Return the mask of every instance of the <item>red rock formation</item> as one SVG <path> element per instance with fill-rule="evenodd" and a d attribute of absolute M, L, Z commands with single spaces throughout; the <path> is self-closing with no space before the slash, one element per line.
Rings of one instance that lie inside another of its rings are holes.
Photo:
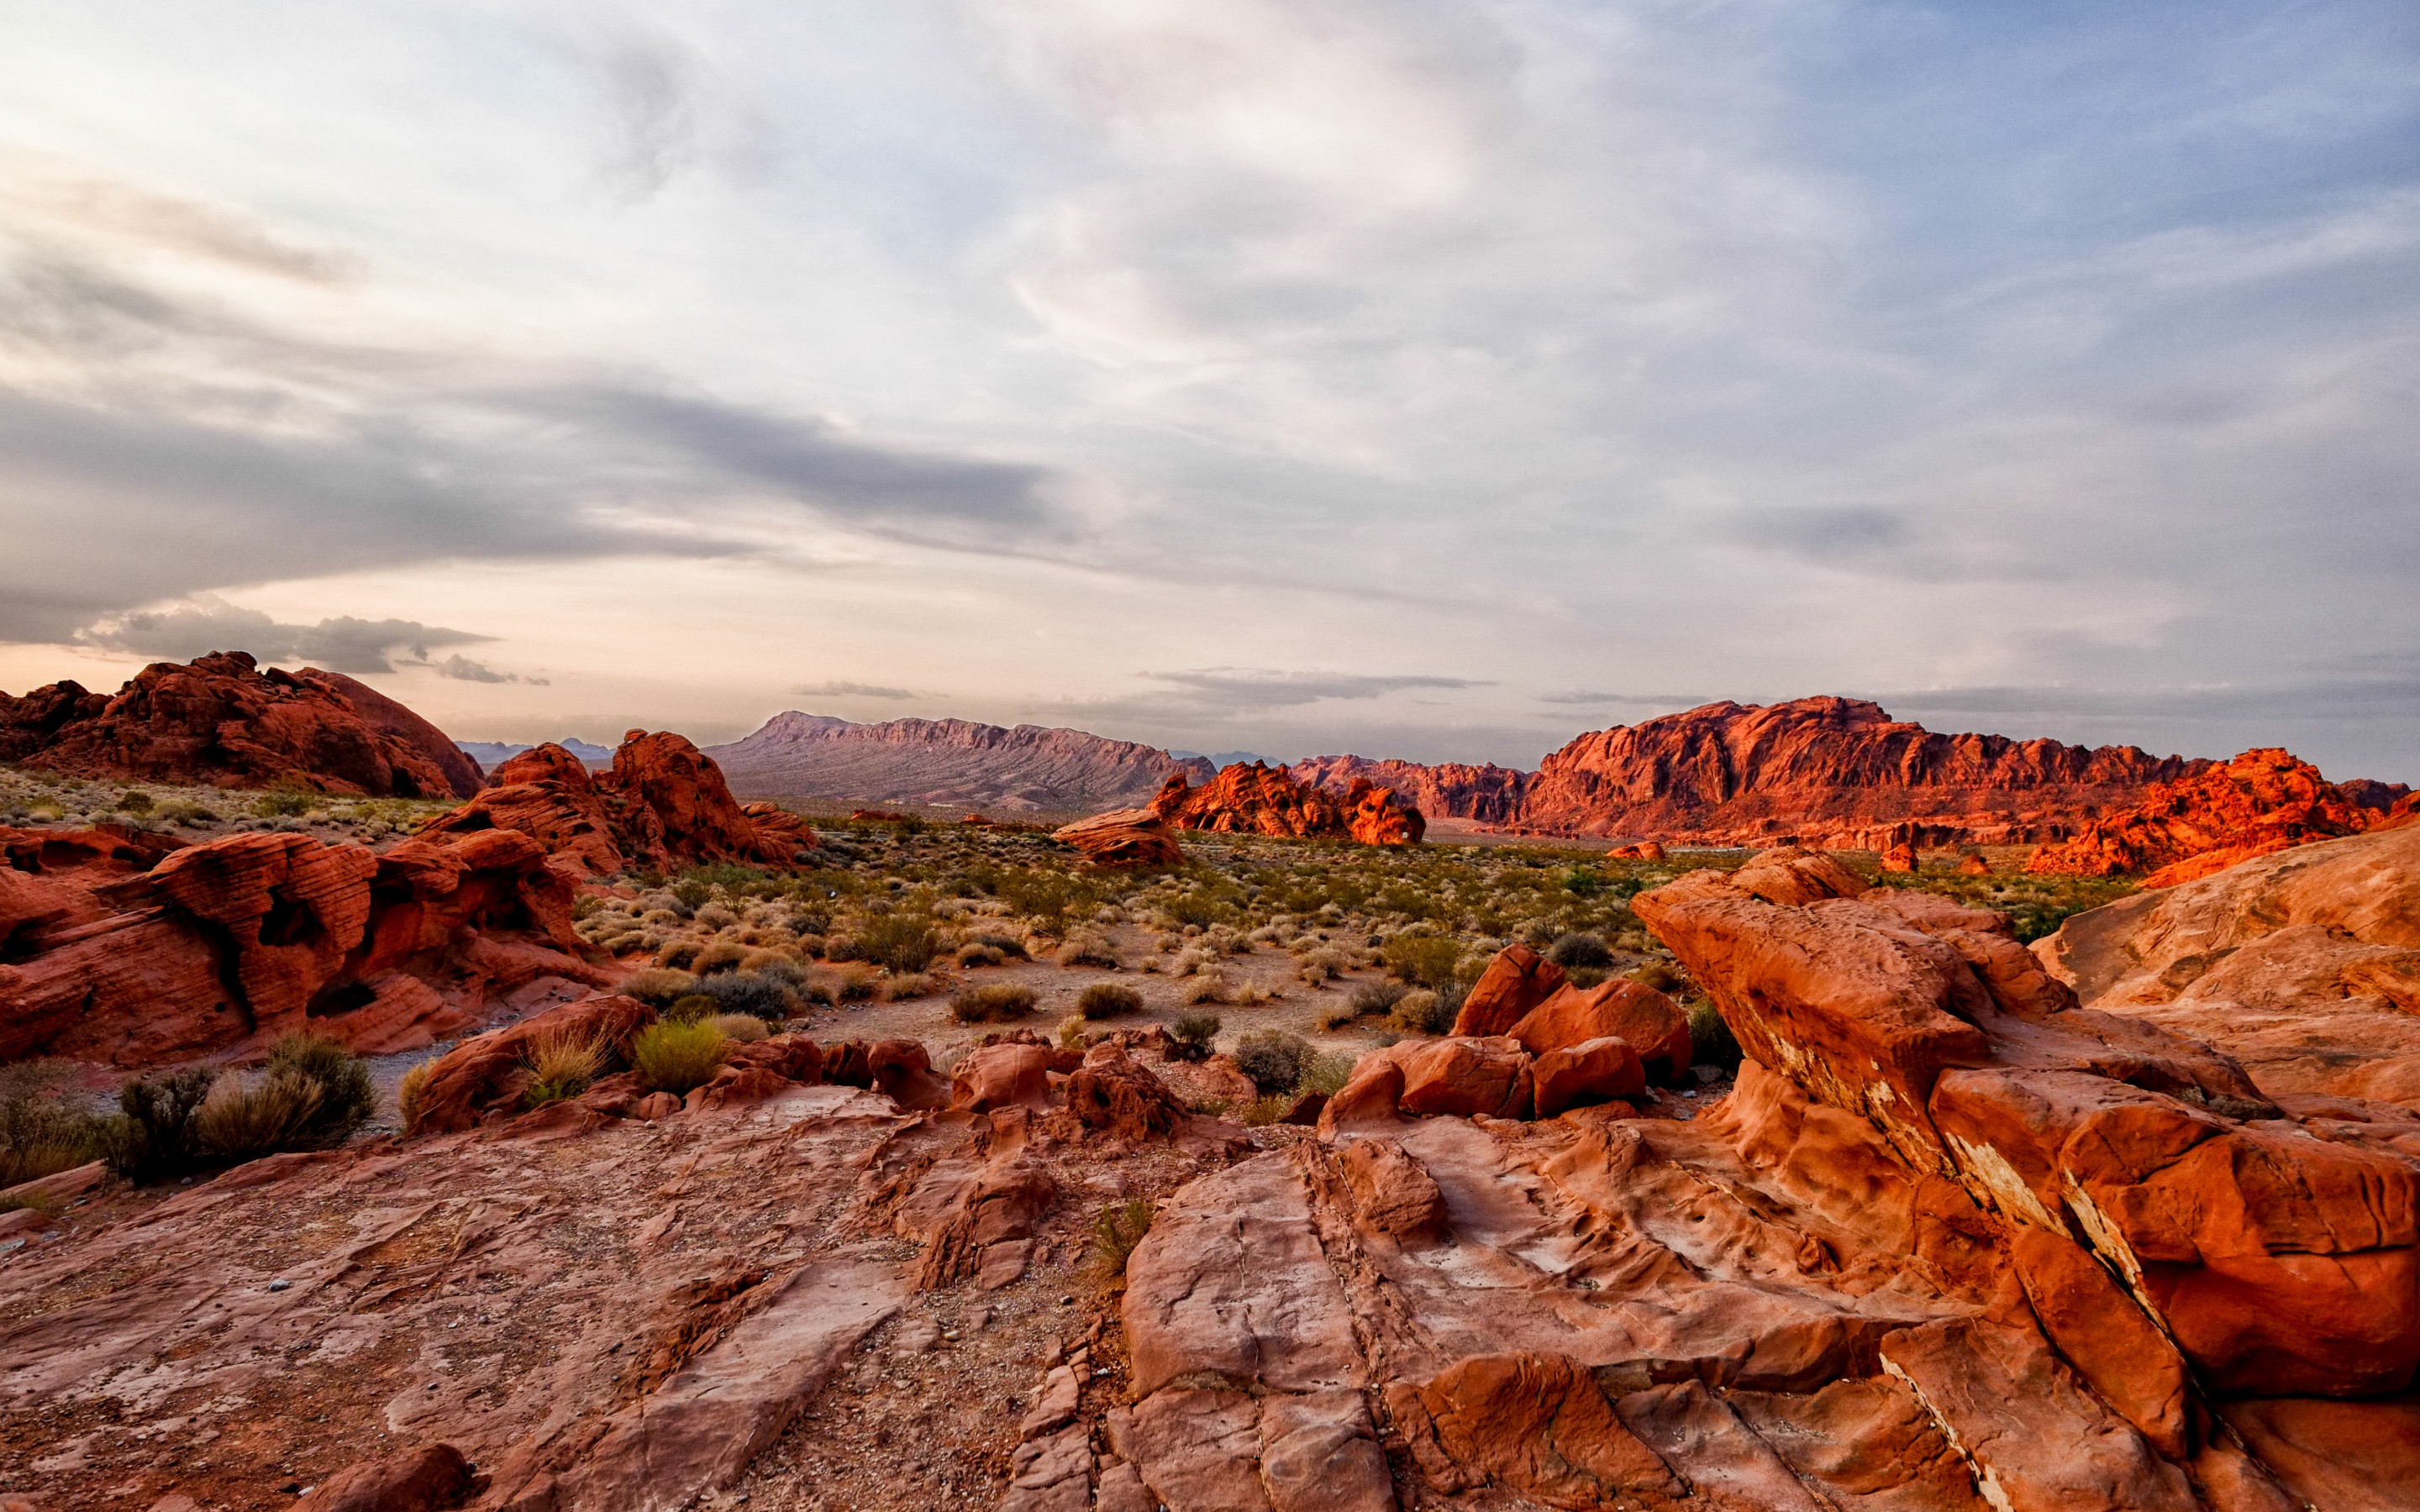
<path fill-rule="evenodd" d="M 1725 702 L 1582 735 L 1544 759 L 1509 826 L 1544 833 L 1655 837 L 1667 842 L 1766 845 L 1794 843 L 1882 850 L 1893 825 L 1914 824 L 1918 843 L 2006 842 L 2064 835 L 2093 814 L 2132 804 L 2153 783 L 2189 776 L 2207 764 L 2155 758 L 2133 747 L 2084 748 L 1978 734 L 1940 734 L 1891 718 L 1874 702 L 1819 696 L 1760 707 Z"/>
<path fill-rule="evenodd" d="M 341 675 L 313 670 L 259 671 L 250 655 L 235 651 L 204 656 L 188 665 L 153 663 L 107 700 L 63 682 L 12 701 L 0 694 L 0 758 L 81 777 L 241 787 L 295 783 L 337 795 L 467 796 L 477 788 L 477 765 L 406 708 Z"/>
<path fill-rule="evenodd" d="M 1389 845 L 1419 842 L 1426 827 L 1422 816 L 1388 791 L 1359 783 L 1338 796 L 1295 781 L 1283 771 L 1257 762 L 1229 765 L 1202 789 L 1192 789 L 1183 771 L 1171 776 L 1151 806 L 1164 823 L 1178 828 L 1305 838 L 1354 839 L 1361 843 Z"/>
<path fill-rule="evenodd" d="M 605 876 L 642 867 L 664 871 L 717 861 L 788 868 L 817 842 L 813 830 L 798 816 L 770 804 L 737 805 L 712 762 L 678 734 L 632 731 L 606 773 L 593 775 L 577 758 L 556 745 L 541 745 L 506 760 L 473 800 L 424 825 L 423 836 L 471 834 L 495 829 L 519 830 L 591 876 Z"/>
<path fill-rule="evenodd" d="M 796 712 L 782 713 L 743 740 L 709 749 L 741 793 L 887 806 L 916 802 L 994 812 L 1082 811 L 1144 803 L 1172 771 L 1188 770 L 1206 779 L 1211 770 L 1203 761 L 1181 762 L 1162 749 L 1066 729 L 1017 726 L 1013 729 L 955 719 L 903 719 L 865 725 Z"/>
<path fill-rule="evenodd" d="M 1390 759 L 1375 760 L 1351 755 L 1311 757 L 1285 769 L 1295 781 L 1342 795 L 1358 781 L 1391 790 L 1425 815 L 1465 818 L 1494 825 L 1517 823 L 1530 774 L 1493 764 L 1425 764 Z"/>
<path fill-rule="evenodd" d="M 1082 853 L 1091 866 L 1104 870 L 1156 870 L 1183 866 L 1184 855 L 1154 809 L 1115 810 L 1067 825 L 1054 831 L 1051 838 Z"/>
<path fill-rule="evenodd" d="M 2180 780 L 2161 784 L 2131 810 L 2097 820 L 2070 841 L 2039 850 L 2026 864 L 2028 873 L 2100 876 L 2145 873 L 2145 887 L 2161 887 L 2213 874 L 2249 859 L 2309 841 L 2353 834 L 2367 826 L 2376 815 L 2355 804 L 2310 765 L 2282 749 L 2260 748 Z"/>
<path fill-rule="evenodd" d="M 12 864 L 0 873 L 0 1058 L 55 1053 L 139 1066 L 265 1041 L 304 1027 L 365 1051 L 408 1050 L 473 1023 L 496 997 L 544 978 L 590 984 L 602 980 L 569 927 L 577 874 L 551 867 L 541 845 L 511 830 L 409 841 L 380 856 L 356 844 L 327 845 L 303 834 L 252 832 L 176 849 L 70 834 L 0 830 Z"/>

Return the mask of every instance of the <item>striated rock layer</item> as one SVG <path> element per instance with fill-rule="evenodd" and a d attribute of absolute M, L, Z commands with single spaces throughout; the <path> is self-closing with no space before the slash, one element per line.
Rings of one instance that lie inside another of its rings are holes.
<path fill-rule="evenodd" d="M 2040 849 L 2027 861 L 2027 872 L 2096 876 L 2145 873 L 2144 886 L 2158 888 L 2211 875 L 2247 860 L 2310 841 L 2356 833 L 2393 812 L 2366 808 L 2307 764 L 2280 748 L 2257 748 L 2179 780 L 2161 783 L 2130 810 L 2100 818 L 2065 842 Z"/>
<path fill-rule="evenodd" d="M 1494 764 L 1425 764 L 1391 759 L 1376 760 L 1352 755 L 1311 757 L 1285 769 L 1295 780 L 1333 793 L 1345 793 L 1357 781 L 1392 790 L 1426 815 L 1463 818 L 1492 825 L 1517 823 L 1531 774 Z"/>
<path fill-rule="evenodd" d="M 1203 761 L 1180 762 L 1163 749 L 1067 729 L 1025 726 L 1007 728 L 964 720 L 910 718 L 868 725 L 795 711 L 778 715 L 749 737 L 708 750 L 741 793 L 881 804 L 909 802 L 1014 812 L 1071 811 L 1138 806 L 1148 801 L 1170 774 L 1183 769 L 1207 780 L 1213 769 Z"/>
<path fill-rule="evenodd" d="M 1350 839 L 1367 845 L 1419 844 L 1426 831 L 1423 816 L 1391 791 L 1357 779 L 1342 794 L 1331 794 L 1295 780 L 1283 770 L 1257 762 L 1226 766 L 1202 789 L 1191 788 L 1185 772 L 1171 775 L 1150 807 L 1165 824 L 1178 828 L 1305 838 Z"/>
<path fill-rule="evenodd" d="M 0 694 L 0 759 L 92 779 L 249 786 L 296 784 L 340 795 L 468 796 L 478 789 L 480 768 L 441 733 L 403 705 L 348 677 L 313 669 L 260 671 L 248 653 L 209 655 L 190 664 L 154 663 L 109 698 L 87 692 L 72 681 L 54 684 L 16 699 Z"/>

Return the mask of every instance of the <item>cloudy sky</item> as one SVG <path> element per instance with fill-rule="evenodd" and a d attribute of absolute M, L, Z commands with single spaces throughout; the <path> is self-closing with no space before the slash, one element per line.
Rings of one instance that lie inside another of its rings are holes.
<path fill-rule="evenodd" d="M 1778 0 L 772 0 L 212 4 L 5 0 L 0 135 L 0 688 L 70 678 L 108 688 L 145 661 L 226 646 L 363 673 L 465 738 L 613 737 L 632 723 L 727 739 L 778 710 L 1035 720 L 1187 747 L 1532 762 L 1574 733 L 1710 700 L 1861 693 L 1929 724 L 2213 754 L 2282 742 L 2339 776 L 2420 777 L 2420 13 L 2409 2 L 1937 5 Z"/>

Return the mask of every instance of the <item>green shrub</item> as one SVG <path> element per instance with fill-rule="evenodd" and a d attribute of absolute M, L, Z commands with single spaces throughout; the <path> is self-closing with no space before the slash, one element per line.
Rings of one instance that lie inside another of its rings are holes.
<path fill-rule="evenodd" d="M 1354 1014 L 1377 1015 L 1388 1013 L 1413 990 L 1403 982 L 1380 981 L 1357 986 L 1347 1000 Z"/>
<path fill-rule="evenodd" d="M 692 912 L 709 902 L 713 894 L 713 888 L 708 883 L 695 876 L 687 876 L 673 884 L 669 890 L 685 908 Z"/>
<path fill-rule="evenodd" d="M 1313 1056 L 1306 1067 L 1299 1090 L 1332 1096 L 1341 1091 L 1349 1080 L 1357 1063 L 1357 1057 L 1342 1053 L 1324 1053 Z"/>
<path fill-rule="evenodd" d="M 152 795 L 147 791 L 139 789 L 130 789 L 120 795 L 116 806 L 118 810 L 132 814 L 140 815 L 150 813 L 156 805 Z"/>
<path fill-rule="evenodd" d="M 1008 984 L 995 983 L 965 989 L 951 999 L 950 1015 L 954 1021 L 963 1024 L 1000 1022 L 1024 1017 L 1035 1011 L 1037 995 L 1032 989 Z"/>
<path fill-rule="evenodd" d="M 271 1047 L 265 1068 L 271 1079 L 289 1073 L 312 1082 L 320 1091 L 316 1109 L 297 1129 L 293 1141 L 281 1149 L 330 1149 L 342 1145 L 375 1114 L 378 1095 L 365 1060 L 332 1040 L 314 1034 L 300 1032 L 285 1035 Z"/>
<path fill-rule="evenodd" d="M 1695 1064 L 1713 1066 L 1728 1074 L 1735 1071 L 1744 1057 L 1742 1050 L 1727 1023 L 1710 1000 L 1699 999 L 1687 1004 L 1688 1020 L 1694 1047 Z"/>
<path fill-rule="evenodd" d="M 1278 1123 L 1298 1100 L 1295 1093 L 1289 1091 L 1260 1096 L 1247 1105 L 1238 1119 L 1248 1127 L 1262 1127 Z"/>
<path fill-rule="evenodd" d="M 37 1060 L 0 1066 L 0 1187 L 11 1186 L 85 1165 L 102 1156 L 109 1122 L 76 1108 L 70 1091 L 71 1069 L 61 1061 Z"/>
<path fill-rule="evenodd" d="M 929 919 L 914 913 L 893 913 L 867 920 L 857 933 L 858 948 L 861 958 L 903 974 L 923 971 L 941 951 L 941 940 Z"/>
<path fill-rule="evenodd" d="M 778 1022 L 787 1019 L 797 1003 L 793 993 L 782 980 L 767 974 L 735 972 L 701 978 L 695 985 L 694 994 L 711 998 L 718 1012 L 750 1014 L 766 1021 Z"/>
<path fill-rule="evenodd" d="M 1451 983 L 1464 949 L 1455 939 L 1433 935 L 1402 935 L 1387 943 L 1381 955 L 1389 970 L 1407 982 L 1437 990 Z"/>
<path fill-rule="evenodd" d="M 1106 1280 L 1113 1281 L 1124 1276 L 1129 1257 L 1152 1228 L 1154 1207 L 1147 1199 L 1135 1198 L 1104 1208 L 1095 1219 L 1092 1247 L 1094 1260 Z"/>
<path fill-rule="evenodd" d="M 1660 961 L 1651 961 L 1629 972 L 1630 979 L 1661 992 L 1671 994 L 1683 990 L 1687 984 L 1687 978 L 1672 964 Z"/>
<path fill-rule="evenodd" d="M 1566 980 L 1573 987 L 1585 991 L 1602 984 L 1610 974 L 1606 968 L 1584 965 L 1574 965 L 1566 973 Z"/>
<path fill-rule="evenodd" d="M 1299 1086 L 1315 1054 L 1311 1046 L 1301 1037 L 1280 1030 L 1259 1030 L 1241 1036 L 1233 1053 L 1237 1067 L 1264 1096 L 1294 1091 Z"/>
<path fill-rule="evenodd" d="M 1085 988 L 1077 1000 L 1077 1011 L 1085 1020 L 1101 1020 L 1141 1011 L 1144 1005 L 1140 994 L 1134 989 L 1118 983 L 1099 982 Z"/>
<path fill-rule="evenodd" d="M 683 1095 L 711 1079 L 728 1058 L 730 1043 L 711 1020 L 702 1019 L 690 1022 L 662 1021 L 644 1027 L 631 1043 L 631 1061 L 643 1084 L 652 1090 Z"/>
<path fill-rule="evenodd" d="M 1171 1027 L 1174 1042 L 1170 1053 L 1178 1060 L 1198 1061 L 1206 1059 L 1212 1053 L 1216 1038 L 1222 1028 L 1222 1022 L 1216 1014 L 1189 1013 L 1179 1017 Z"/>
<path fill-rule="evenodd" d="M 1615 958 L 1602 937 L 1591 933 L 1567 933 L 1557 937 L 1545 950 L 1546 959 L 1562 967 L 1608 967 Z"/>
<path fill-rule="evenodd" d="M 641 970 L 624 982 L 620 991 L 660 1011 L 695 991 L 696 978 L 690 972 L 660 967 Z"/>
<path fill-rule="evenodd" d="M 609 1048 L 594 1037 L 582 1036 L 564 1027 L 535 1036 L 525 1048 L 522 1059 L 532 1075 L 523 1098 L 527 1106 L 535 1108 L 578 1096 L 585 1091 L 605 1068 Z"/>
<path fill-rule="evenodd" d="M 675 1000 L 663 1011 L 661 1016 L 666 1022 L 691 1023 L 715 1016 L 722 1010 L 714 996 L 703 993 L 691 992 Z"/>

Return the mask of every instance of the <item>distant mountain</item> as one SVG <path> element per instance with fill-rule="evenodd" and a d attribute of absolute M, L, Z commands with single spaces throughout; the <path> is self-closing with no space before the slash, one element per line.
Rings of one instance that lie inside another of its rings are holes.
<path fill-rule="evenodd" d="M 1261 764 L 1280 768 L 1286 764 L 1259 753 L 1247 750 L 1233 750 L 1225 752 L 1204 753 L 1171 748 L 1169 754 L 1180 761 L 1190 762 L 1198 761 L 1205 763 L 1215 770 L 1223 770 L 1230 765 Z"/>
<path fill-rule="evenodd" d="M 1170 774 L 1183 769 L 1200 782 L 1216 774 L 1207 760 L 1181 760 L 1163 749 L 1072 730 L 1024 725 L 1008 728 L 962 720 L 907 718 L 868 725 L 791 710 L 737 742 L 707 748 L 737 793 L 748 797 L 790 797 L 876 805 L 977 810 L 988 812 L 1089 812 L 1149 803 Z"/>
<path fill-rule="evenodd" d="M 534 748 L 531 745 L 496 742 L 456 742 L 459 748 L 478 761 L 483 767 L 490 770 L 511 756 Z M 552 742 L 567 750 L 588 766 L 600 767 L 611 765 L 613 748 L 572 738 Z"/>

